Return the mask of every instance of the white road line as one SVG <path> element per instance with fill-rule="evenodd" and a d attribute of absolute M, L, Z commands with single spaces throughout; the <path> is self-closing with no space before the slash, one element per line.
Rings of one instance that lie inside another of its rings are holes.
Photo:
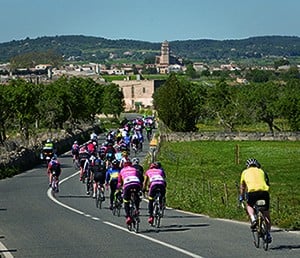
<path fill-rule="evenodd" d="M 203 257 L 185 250 L 175 246 L 158 240 L 145 235 L 139 233 L 137 234 L 134 232 L 128 231 L 128 229 L 112 223 L 105 221 L 102 222 L 104 223 L 111 226 L 119 229 L 129 233 L 134 234 L 139 237 L 143 238 L 156 243 L 167 247 L 171 249 L 175 250 L 184 254 L 191 257 L 198 258 L 203 258 Z"/>
<path fill-rule="evenodd" d="M 203 257 L 185 250 L 175 246 L 158 240 L 142 234 L 138 234 L 128 231 L 128 229 L 112 223 L 105 221 L 101 221 L 105 224 L 119 229 L 124 231 L 128 233 L 134 234 L 138 237 L 140 237 L 156 243 L 182 253 L 188 256 L 196 258 L 203 258 Z M 100 218 L 94 217 L 89 214 L 87 214 L 84 212 L 71 207 L 58 201 L 52 194 L 52 190 L 50 187 L 47 192 L 48 197 L 53 201 L 59 205 L 71 211 L 100 222 Z M 60 184 L 79 174 L 79 172 L 76 172 L 70 176 L 61 180 L 59 183 Z"/>
<path fill-rule="evenodd" d="M 0 257 L 2 257 L 2 255 L 6 258 L 12 258 L 14 257 L 9 251 L 4 244 L 0 241 Z"/>

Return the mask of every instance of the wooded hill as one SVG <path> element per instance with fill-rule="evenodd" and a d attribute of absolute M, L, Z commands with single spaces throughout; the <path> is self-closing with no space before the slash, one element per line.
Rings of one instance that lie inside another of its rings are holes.
<path fill-rule="evenodd" d="M 27 38 L 22 40 L 15 40 L 4 43 L 0 43 L 0 63 L 9 62 L 13 57 L 27 53 L 53 51 L 58 54 L 63 56 L 65 60 L 71 60 L 95 62 L 105 63 L 115 59 L 124 59 L 129 61 L 142 62 L 146 60 L 154 60 L 155 55 L 160 55 L 161 42 L 152 43 L 143 41 L 122 39 L 114 40 L 96 37 L 77 35 L 67 36 L 41 37 L 34 39 Z M 291 58 L 300 57 L 300 37 L 292 36 L 262 36 L 236 40 L 211 40 L 207 39 L 193 40 L 181 40 L 169 42 L 172 54 L 185 60 L 199 61 L 199 60 L 208 62 L 212 60 L 233 60 L 249 58 L 284 57 Z"/>

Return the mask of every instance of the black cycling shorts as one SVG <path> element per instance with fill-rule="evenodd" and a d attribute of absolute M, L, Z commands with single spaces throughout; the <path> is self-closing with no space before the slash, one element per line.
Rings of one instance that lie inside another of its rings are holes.
<path fill-rule="evenodd" d="M 249 204 L 252 208 L 253 207 L 257 200 L 265 200 L 266 204 L 264 205 L 267 211 L 268 209 L 269 211 L 270 199 L 269 192 L 265 191 L 257 191 L 255 192 L 250 192 L 246 195 L 248 195 L 247 200 L 248 206 Z"/>
<path fill-rule="evenodd" d="M 105 182 L 105 178 L 106 174 L 102 172 L 97 172 L 95 173 L 94 174 L 94 181 L 98 183 L 99 182 L 100 184 L 104 184 Z"/>

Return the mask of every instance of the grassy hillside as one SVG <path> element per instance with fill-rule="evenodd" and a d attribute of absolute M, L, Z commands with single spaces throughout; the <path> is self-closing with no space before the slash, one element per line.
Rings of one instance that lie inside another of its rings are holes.
<path fill-rule="evenodd" d="M 208 142 L 163 143 L 158 157 L 166 171 L 168 184 L 167 197 L 167 202 L 169 206 L 180 209 L 210 215 L 208 216 L 248 221 L 245 212 L 238 205 L 237 199 L 238 195 L 237 186 L 241 172 L 245 167 L 245 162 L 249 157 L 254 157 L 260 161 L 264 170 L 269 174 L 271 186 L 270 190 L 271 200 L 271 214 L 274 224 L 280 227 L 288 229 L 300 229 L 300 189 L 298 185 L 300 181 L 300 142 L 255 142 L 251 141 L 235 142 L 218 142 L 214 141 Z M 237 145 L 240 149 L 237 153 Z M 240 162 L 237 162 L 237 157 Z"/>
<path fill-rule="evenodd" d="M 78 35 L 69 36 L 41 37 L 34 39 L 27 38 L 22 40 L 14 40 L 10 42 L 0 43 L 0 62 L 8 62 L 12 57 L 29 52 L 45 52 L 51 50 L 64 56 L 65 60 L 93 62 L 106 62 L 121 59 L 125 59 L 129 61 L 141 62 L 150 57 L 154 57 L 160 54 L 161 42 L 148 42 L 142 41 L 121 39 L 117 40 L 106 39 L 101 37 L 94 37 Z M 240 59 L 247 60 L 259 60 L 280 57 L 284 57 L 293 59 L 300 56 L 300 38 L 289 36 L 266 36 L 262 37 L 255 37 L 238 40 L 213 40 L 205 39 L 193 40 L 171 41 L 169 43 L 172 54 L 183 59 L 198 60 L 208 62 L 212 62 L 218 60 L 236 60 Z"/>

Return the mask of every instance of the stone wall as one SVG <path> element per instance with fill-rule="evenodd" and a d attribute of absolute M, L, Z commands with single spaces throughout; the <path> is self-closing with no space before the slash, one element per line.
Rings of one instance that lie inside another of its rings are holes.
<path fill-rule="evenodd" d="M 0 157 L 1 158 L 0 165 L 0 179 L 12 176 L 20 173 L 32 168 L 37 165 L 41 163 L 40 156 L 42 145 L 38 145 L 27 147 L 14 143 L 14 150 L 8 151 L 2 151 Z M 76 139 L 80 143 L 86 142 L 89 138 L 90 133 L 96 128 L 89 127 L 84 130 L 79 130 L 73 133 L 68 133 L 63 130 L 55 135 L 55 139 L 54 140 L 56 149 L 58 155 L 70 150 L 73 143 Z M 41 139 L 45 138 L 44 142 L 47 138 L 46 134 L 45 137 L 40 137 Z"/>
<path fill-rule="evenodd" d="M 176 142 L 189 141 L 300 141 L 300 132 L 280 132 L 272 134 L 270 133 L 248 133 L 242 132 L 238 133 L 206 132 L 173 132 L 169 133 L 162 133 L 160 136 L 160 141 Z"/>

